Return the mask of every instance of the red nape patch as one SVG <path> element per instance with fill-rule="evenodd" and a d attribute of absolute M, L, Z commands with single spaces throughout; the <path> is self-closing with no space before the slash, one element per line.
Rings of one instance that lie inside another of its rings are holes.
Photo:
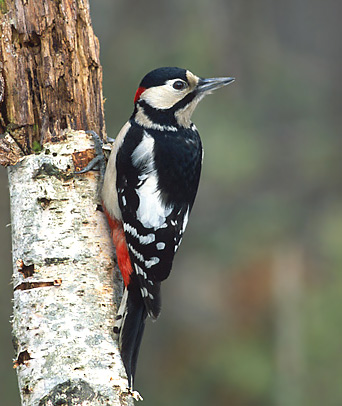
<path fill-rule="evenodd" d="M 134 103 L 136 103 L 139 99 L 141 95 L 141 94 L 147 89 L 143 87 L 139 87 L 136 92 L 134 100 Z"/>
<path fill-rule="evenodd" d="M 124 231 L 122 227 L 122 222 L 111 217 L 106 209 L 103 204 L 104 212 L 107 218 L 111 231 L 113 242 L 116 248 L 116 252 L 118 265 L 122 275 L 125 286 L 128 286 L 130 279 L 130 275 L 132 272 L 132 267 L 129 255 L 125 237 Z"/>

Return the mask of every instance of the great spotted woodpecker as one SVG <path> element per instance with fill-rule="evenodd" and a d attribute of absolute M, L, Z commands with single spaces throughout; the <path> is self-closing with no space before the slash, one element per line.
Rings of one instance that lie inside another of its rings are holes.
<path fill-rule="evenodd" d="M 160 283 L 167 278 L 171 270 L 174 256 L 181 242 L 196 195 L 200 177 L 203 152 L 200 138 L 197 129 L 191 121 L 191 116 L 199 101 L 212 91 L 228 84 L 235 79 L 231 77 L 203 79 L 184 69 L 172 67 L 164 67 L 152 71 L 143 78 L 135 94 L 133 114 L 121 130 L 114 143 L 105 172 L 102 194 L 103 208 L 109 222 L 116 251 L 118 265 L 122 275 L 125 287 L 121 304 L 116 317 L 114 332 L 118 338 L 121 354 L 128 378 L 130 390 L 132 390 L 139 349 L 147 315 L 156 320 L 161 310 Z"/>

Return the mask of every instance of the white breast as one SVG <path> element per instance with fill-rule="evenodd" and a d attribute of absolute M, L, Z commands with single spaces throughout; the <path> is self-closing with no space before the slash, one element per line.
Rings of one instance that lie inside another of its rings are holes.
<path fill-rule="evenodd" d="M 110 156 L 107 164 L 102 191 L 102 198 L 104 205 L 111 216 L 119 220 L 122 220 L 121 211 L 119 207 L 117 194 L 116 187 L 116 158 L 117 152 L 123 141 L 126 134 L 132 125 L 128 121 L 122 128 L 114 142 Z"/>

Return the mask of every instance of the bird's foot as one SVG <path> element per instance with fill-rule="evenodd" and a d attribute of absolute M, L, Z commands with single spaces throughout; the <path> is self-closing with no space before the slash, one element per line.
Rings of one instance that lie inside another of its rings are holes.
<path fill-rule="evenodd" d="M 117 388 L 124 396 L 129 396 L 133 397 L 136 401 L 141 401 L 144 399 L 143 398 L 138 391 L 134 391 L 132 387 L 128 387 L 127 382 L 127 380 L 115 380 L 111 378 L 110 380 L 113 381 L 113 386 Z"/>
<path fill-rule="evenodd" d="M 110 142 L 111 144 L 115 140 L 108 138 L 109 144 L 104 144 L 102 140 L 99 136 L 95 131 L 90 130 L 85 132 L 88 134 L 91 134 L 94 142 L 94 146 L 96 154 L 95 158 L 90 161 L 87 166 L 80 170 L 75 172 L 76 174 L 80 174 L 88 172 L 92 170 L 99 170 L 100 172 L 101 179 L 103 179 L 106 167 L 106 158 L 103 150 L 107 150 L 111 148 Z"/>
<path fill-rule="evenodd" d="M 143 401 L 143 398 L 138 391 L 134 391 L 130 389 L 128 389 L 131 396 L 137 401 Z"/>

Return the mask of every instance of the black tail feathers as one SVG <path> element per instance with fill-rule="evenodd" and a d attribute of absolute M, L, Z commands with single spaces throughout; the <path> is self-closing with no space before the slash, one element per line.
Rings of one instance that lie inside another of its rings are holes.
<path fill-rule="evenodd" d="M 134 289 L 126 287 L 122 299 L 114 327 L 114 332 L 117 336 L 119 340 L 119 344 L 121 355 L 126 371 L 130 389 L 133 390 L 133 384 L 136 368 L 139 350 L 144 330 L 147 313 L 145 305 L 138 288 Z"/>

